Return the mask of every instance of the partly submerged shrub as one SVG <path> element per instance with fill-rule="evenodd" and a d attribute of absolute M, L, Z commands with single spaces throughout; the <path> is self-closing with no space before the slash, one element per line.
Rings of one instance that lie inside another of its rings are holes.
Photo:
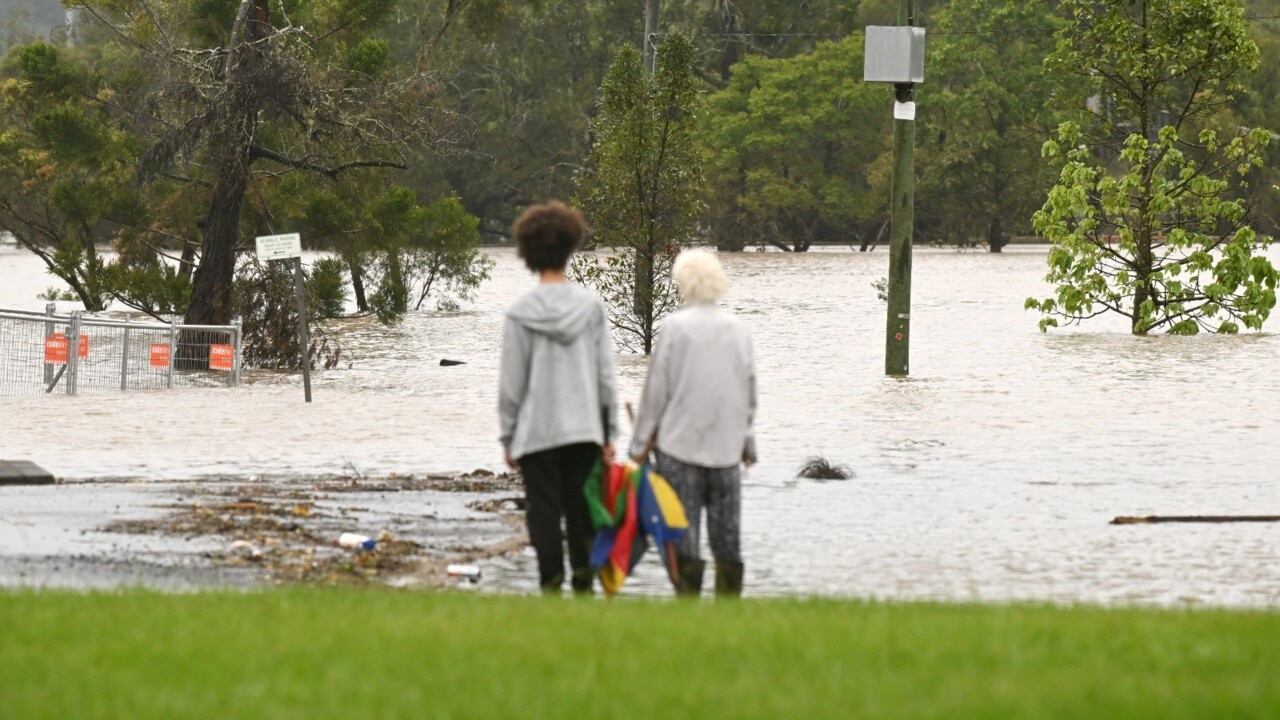
<path fill-rule="evenodd" d="M 821 456 L 812 456 L 805 461 L 798 473 L 798 477 L 809 479 L 828 480 L 847 480 L 855 477 L 854 471 L 844 464 L 835 464 Z"/>

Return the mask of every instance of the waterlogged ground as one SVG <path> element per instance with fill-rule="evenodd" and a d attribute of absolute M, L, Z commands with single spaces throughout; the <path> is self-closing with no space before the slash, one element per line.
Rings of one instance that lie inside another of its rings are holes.
<path fill-rule="evenodd" d="M 725 257 L 732 287 L 727 302 L 754 334 L 759 369 L 761 462 L 746 478 L 743 531 L 749 595 L 848 595 L 875 598 L 1280 606 L 1280 523 L 1111 526 L 1118 515 L 1280 514 L 1280 342 L 1274 334 L 1190 338 L 1132 338 L 1118 318 L 1042 335 L 1022 307 L 1027 295 L 1043 295 L 1044 250 L 1030 247 L 1000 254 L 918 249 L 915 255 L 910 379 L 887 379 L 883 375 L 884 307 L 870 284 L 887 273 L 887 252 L 750 253 Z M 302 493 L 326 494 L 319 477 L 414 478 L 500 468 L 494 407 L 502 308 L 532 282 L 509 250 L 495 250 L 496 275 L 460 313 L 419 312 L 392 329 L 363 318 L 333 325 L 350 365 L 315 376 L 314 403 L 303 404 L 299 377 L 247 372 L 242 389 L 0 398 L 0 457 L 30 459 L 72 482 L 49 489 L 0 489 L 0 583 L 70 576 L 119 582 L 104 565 L 169 558 L 181 584 L 222 584 L 263 576 L 263 568 L 231 562 L 231 538 L 119 532 L 121 522 L 174 519 L 175 506 L 262 501 L 282 513 L 280 493 L 230 494 L 226 486 L 303 485 Z M 451 558 L 476 558 L 484 569 L 483 589 L 529 591 L 535 574 L 532 556 L 519 546 L 519 511 L 491 504 L 517 492 L 450 493 L 438 489 L 380 493 L 318 500 L 321 539 L 347 525 L 374 534 L 383 529 L 419 546 L 424 567 Z M 0 307 L 43 308 L 33 296 L 50 284 L 32 258 L 0 249 Z M 852 467 L 856 479 L 822 482 L 795 478 L 802 461 L 817 453 Z M 624 400 L 638 400 L 646 362 L 626 353 L 618 359 Z M 659 567 L 646 561 L 625 593 L 666 593 Z M 430 516 L 443 506 L 478 533 L 453 543 Z M 87 557 L 94 562 L 66 561 L 66 573 L 46 570 L 59 559 Z M 346 522 L 341 508 L 365 508 L 369 514 Z M 446 357 L 467 364 L 441 368 Z"/>

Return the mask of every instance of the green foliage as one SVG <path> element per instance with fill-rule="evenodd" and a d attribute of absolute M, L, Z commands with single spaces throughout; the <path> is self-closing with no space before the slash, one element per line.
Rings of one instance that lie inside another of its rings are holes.
<path fill-rule="evenodd" d="M 345 281 L 346 265 L 340 258 L 321 258 L 315 261 L 309 281 L 309 291 L 316 304 L 316 317 L 321 320 L 337 318 L 344 314 L 346 298 Z"/>
<path fill-rule="evenodd" d="M 1278 273 L 1264 254 L 1271 241 L 1251 227 L 1247 204 L 1253 171 L 1261 165 L 1272 135 L 1266 130 L 1214 129 L 1215 118 L 1239 84 L 1238 76 L 1257 65 L 1257 48 L 1247 36 L 1238 4 L 1224 0 L 1151 0 L 1140 4 L 1073 1 L 1063 3 L 1075 20 L 1060 33 L 1059 47 L 1046 63 L 1051 69 L 1089 77 L 1101 100 L 1085 124 L 1067 121 L 1044 147 L 1044 153 L 1062 172 L 1035 220 L 1036 229 L 1054 242 L 1046 279 L 1056 287 L 1053 298 L 1027 300 L 1027 307 L 1042 312 L 1041 329 L 1058 325 L 1059 317 L 1073 323 L 1108 311 L 1128 316 L 1135 334 L 1162 328 L 1179 335 L 1205 331 L 1235 333 L 1242 327 L 1259 330 L 1274 306 Z M 1170 122 L 1157 130 L 1161 113 L 1166 113 Z"/>
<path fill-rule="evenodd" d="M 37 42 L 20 48 L 17 53 L 18 78 L 31 83 L 34 92 L 48 97 L 65 98 L 81 80 L 75 70 L 62 61 L 56 48 L 43 42 Z"/>
<path fill-rule="evenodd" d="M 352 71 L 375 77 L 383 74 L 387 71 L 390 52 L 390 46 L 386 41 L 372 38 L 365 38 L 348 52 L 347 67 Z"/>
<path fill-rule="evenodd" d="M 869 231 L 886 210 L 888 176 L 871 168 L 888 149 L 892 137 L 890 101 L 883 88 L 860 81 L 863 62 L 863 37 L 854 37 L 843 41 L 821 43 L 809 54 L 785 60 L 752 57 L 735 66 L 729 86 L 709 98 L 706 127 L 706 151 L 709 217 L 718 247 L 739 250 L 750 244 L 770 244 L 785 250 L 805 251 L 817 240 L 849 238 Z"/>
<path fill-rule="evenodd" d="M 439 309 L 455 310 L 460 302 L 473 300 L 475 290 L 488 276 L 494 262 L 480 251 L 479 219 L 467 212 L 458 197 L 452 196 L 421 206 L 412 190 L 399 186 L 376 188 L 372 184 L 348 186 L 342 193 L 323 192 L 310 195 L 295 218 L 308 236 L 338 250 L 353 285 L 363 287 L 366 283 L 374 288 L 360 309 L 373 312 L 384 322 L 398 322 L 408 311 L 421 309 L 429 298 L 434 298 Z M 333 243 L 335 235 L 344 239 Z"/>
<path fill-rule="evenodd" d="M 43 292 L 37 294 L 36 298 L 41 300 L 52 301 L 73 301 L 78 300 L 76 296 L 68 290 L 50 286 Z"/>
<path fill-rule="evenodd" d="M 671 34 L 660 44 L 654 76 L 645 73 L 639 50 L 623 45 L 606 75 L 601 90 L 598 115 L 592 126 L 597 138 L 589 157 L 589 169 L 579 177 L 578 202 L 588 219 L 595 245 L 624 257 L 576 256 L 572 269 L 577 278 L 596 288 L 605 299 L 621 343 L 650 353 L 660 318 L 674 306 L 668 258 L 696 240 L 696 221 L 701 208 L 702 165 L 699 149 L 699 121 L 703 103 L 693 73 L 693 46 L 682 34 Z"/>
<path fill-rule="evenodd" d="M 495 261 L 479 251 L 479 219 L 467 212 L 457 196 L 443 199 L 423 208 L 420 217 L 422 231 L 418 241 L 411 245 L 406 258 L 406 275 L 410 278 L 415 300 L 414 309 L 420 309 L 428 297 L 435 296 L 437 308 L 441 310 L 457 310 L 461 301 L 473 301 L 479 284 L 489 278 Z"/>
<path fill-rule="evenodd" d="M 246 367 L 289 370 L 301 369 L 301 357 L 298 333 L 298 316 L 295 285 L 295 271 L 292 263 L 275 261 L 262 263 L 254 258 L 238 267 L 231 295 L 233 311 L 242 319 L 242 360 Z M 318 365 L 328 368 L 336 367 L 341 355 L 340 346 L 317 324 L 323 304 L 315 293 L 317 287 L 313 279 L 303 278 L 308 294 L 306 302 L 309 333 L 308 361 L 313 369 Z"/>
<path fill-rule="evenodd" d="M 191 290 L 190 278 L 171 265 L 148 258 L 140 262 L 119 261 L 105 266 L 104 273 L 111 295 L 128 306 L 145 312 L 159 318 L 165 318 L 180 315 L 189 302 Z"/>

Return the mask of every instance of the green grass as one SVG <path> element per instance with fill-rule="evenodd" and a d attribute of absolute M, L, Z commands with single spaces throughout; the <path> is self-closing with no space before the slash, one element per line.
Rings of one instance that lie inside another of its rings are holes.
<path fill-rule="evenodd" d="M 1280 716 L 1280 613 L 1250 612 L 857 603 L 834 601 L 745 601 L 740 603 L 575 600 L 367 590 L 301 590 L 173 595 L 138 592 L 95 594 L 36 592 L 0 593 L 0 718 L 544 718 L 1272 718 Z"/>

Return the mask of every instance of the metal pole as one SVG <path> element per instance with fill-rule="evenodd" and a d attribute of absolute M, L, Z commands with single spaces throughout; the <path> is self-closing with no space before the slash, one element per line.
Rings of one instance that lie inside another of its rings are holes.
<path fill-rule="evenodd" d="M 130 331 L 129 328 L 129 319 L 127 316 L 124 321 L 125 325 L 123 332 L 123 343 L 121 373 L 121 391 L 127 391 Z"/>
<path fill-rule="evenodd" d="M 169 353 L 166 386 L 169 390 L 173 388 L 174 366 L 176 356 L 177 326 L 176 319 L 170 320 L 169 347 Z"/>
<path fill-rule="evenodd" d="M 231 387 L 238 387 L 240 383 L 242 345 L 242 319 L 238 317 L 233 320 L 233 370 L 231 374 L 230 383 Z"/>
<path fill-rule="evenodd" d="M 890 376 L 905 376 L 909 374 L 909 353 L 911 298 L 911 276 L 914 198 L 914 177 L 913 162 L 914 140 L 914 83 L 895 84 L 894 159 L 891 198 L 892 222 L 890 240 L 890 265 L 887 288 L 888 302 L 886 333 L 885 375 Z M 915 26 L 914 0 L 900 0 L 899 25 Z"/>
<path fill-rule="evenodd" d="M 295 279 L 295 290 L 297 299 L 298 319 L 298 331 L 300 346 L 300 357 L 302 365 L 305 398 L 305 402 L 310 403 L 312 399 L 310 377 L 309 339 L 308 333 L 304 283 L 301 257 L 294 257 Z"/>
<path fill-rule="evenodd" d="M 44 383 L 47 387 L 51 386 L 54 372 L 52 364 L 44 363 Z M 55 325 L 51 320 L 45 322 L 45 329 L 44 336 L 47 340 L 55 331 Z M 54 317 L 55 311 L 55 303 L 51 302 L 46 304 L 45 315 L 50 318 Z"/>
<path fill-rule="evenodd" d="M 67 378 L 66 385 L 68 395 L 75 395 L 77 391 L 77 384 L 79 347 L 81 328 L 81 312 L 74 312 L 71 316 L 71 322 L 68 340 L 67 357 Z"/>

